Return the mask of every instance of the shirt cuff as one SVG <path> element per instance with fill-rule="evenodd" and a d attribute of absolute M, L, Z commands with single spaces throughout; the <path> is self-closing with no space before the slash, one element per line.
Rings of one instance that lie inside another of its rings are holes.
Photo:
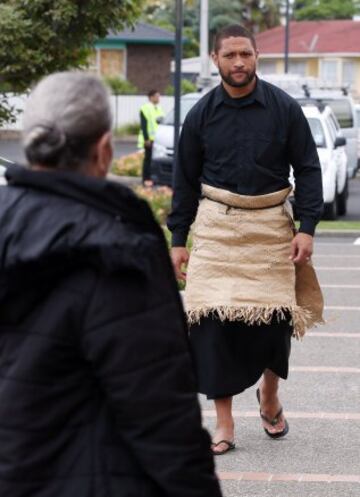
<path fill-rule="evenodd" d="M 316 225 L 317 223 L 312 219 L 309 218 L 301 220 L 300 225 L 299 232 L 305 233 L 310 235 L 313 236 L 314 236 Z"/>
<path fill-rule="evenodd" d="M 172 244 L 171 242 L 172 247 L 185 247 L 186 245 L 187 238 L 188 232 L 173 232 L 172 235 Z"/>

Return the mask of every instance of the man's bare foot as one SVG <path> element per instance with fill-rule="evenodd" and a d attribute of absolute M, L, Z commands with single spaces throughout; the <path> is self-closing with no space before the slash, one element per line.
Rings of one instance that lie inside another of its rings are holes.
<path fill-rule="evenodd" d="M 285 430 L 286 426 L 285 418 L 282 412 L 282 407 L 278 397 L 277 392 L 267 390 L 265 385 L 263 383 L 259 386 L 260 408 L 261 414 L 263 415 L 262 420 L 263 427 L 271 434 L 274 435 L 281 433 Z"/>
<path fill-rule="evenodd" d="M 212 441 L 212 452 L 215 454 L 222 453 L 230 449 L 230 445 L 223 442 L 218 444 L 218 442 L 225 440 L 232 444 L 234 443 L 234 423 L 232 422 L 226 425 L 222 425 L 217 427 Z"/>

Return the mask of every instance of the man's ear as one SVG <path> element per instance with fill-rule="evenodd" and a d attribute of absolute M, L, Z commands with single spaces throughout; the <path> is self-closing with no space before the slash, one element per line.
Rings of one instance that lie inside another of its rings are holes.
<path fill-rule="evenodd" d="M 95 146 L 96 150 L 96 167 L 98 175 L 102 177 L 106 176 L 110 167 L 113 158 L 113 154 L 112 135 L 111 131 L 105 132 L 97 142 Z"/>
<path fill-rule="evenodd" d="M 218 68 L 218 54 L 214 51 L 211 52 L 211 57 L 213 61 L 217 68 Z"/>

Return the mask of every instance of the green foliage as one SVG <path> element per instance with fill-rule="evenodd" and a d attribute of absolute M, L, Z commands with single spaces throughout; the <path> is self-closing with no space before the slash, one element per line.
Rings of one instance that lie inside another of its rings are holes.
<path fill-rule="evenodd" d="M 294 13 L 295 19 L 300 21 L 305 20 L 322 20 L 345 19 L 351 19 L 359 10 L 359 4 L 352 0 L 319 0 L 315 2 L 312 0 L 296 0 L 294 6 Z"/>
<path fill-rule="evenodd" d="M 125 24 L 133 23 L 140 13 L 143 0 L 86 0 L 58 0 L 54 3 L 47 0 L 2 0 L 0 7 L 0 88 L 6 87 L 14 92 L 24 92 L 35 82 L 45 75 L 56 71 L 79 67 L 85 65 L 91 48 L 96 39 L 105 38 L 109 29 L 118 30 L 123 28 Z M 2 98 L 0 104 L 1 110 L 0 115 L 3 120 L 5 114 Z"/>
<path fill-rule="evenodd" d="M 181 82 L 181 94 L 183 95 L 187 93 L 192 93 L 197 91 L 197 89 L 196 84 L 195 84 L 190 81 L 186 79 L 182 79 Z M 174 86 L 172 85 L 168 85 L 165 90 L 165 95 L 171 96 L 175 94 Z"/>
<path fill-rule="evenodd" d="M 135 122 L 133 123 L 129 123 L 116 129 L 114 134 L 119 137 L 128 136 L 136 136 L 139 134 L 140 128 L 140 124 L 139 122 Z"/>
<path fill-rule="evenodd" d="M 130 81 L 122 79 L 118 77 L 108 77 L 104 78 L 104 80 L 107 85 L 110 89 L 113 95 L 133 95 L 137 93 L 138 91 L 137 87 L 130 82 Z"/>
<path fill-rule="evenodd" d="M 5 93 L 0 92 L 0 125 L 2 121 L 3 122 L 7 122 L 12 123 L 16 121 L 16 116 L 17 112 L 10 104 L 8 100 L 7 94 Z"/>

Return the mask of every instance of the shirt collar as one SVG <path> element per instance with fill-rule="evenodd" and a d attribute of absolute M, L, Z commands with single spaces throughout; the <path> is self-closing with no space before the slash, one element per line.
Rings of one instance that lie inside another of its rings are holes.
<path fill-rule="evenodd" d="M 254 99 L 265 107 L 266 107 L 266 99 L 264 90 L 264 86 L 263 81 L 256 77 L 257 83 L 256 81 L 256 86 L 253 92 L 245 97 L 243 98 L 248 100 L 251 96 L 253 101 Z M 215 96 L 214 101 L 215 107 L 227 100 L 231 99 L 221 83 L 215 90 Z M 242 100 L 240 99 L 233 99 L 236 100 Z"/>

